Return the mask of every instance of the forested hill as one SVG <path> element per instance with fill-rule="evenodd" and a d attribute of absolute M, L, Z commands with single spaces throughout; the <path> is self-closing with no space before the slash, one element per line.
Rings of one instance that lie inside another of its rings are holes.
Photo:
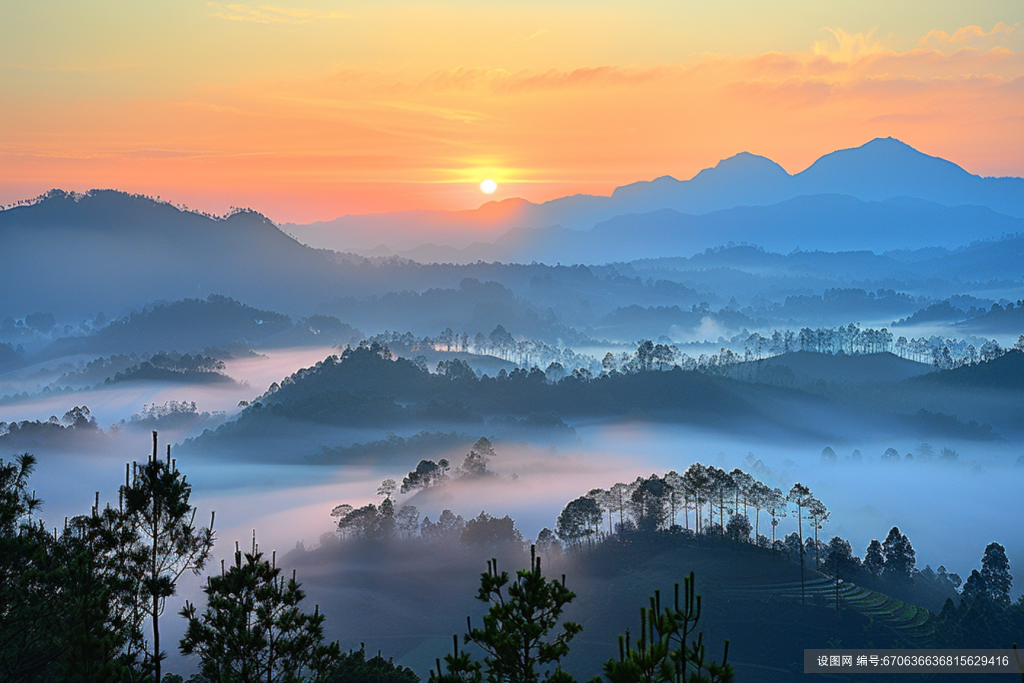
<path fill-rule="evenodd" d="M 998 389 L 1013 391 L 1019 396 L 1024 395 L 1024 352 L 1015 349 L 987 362 L 968 365 L 940 373 L 934 373 L 911 380 L 920 386 L 939 385 L 952 389 L 965 388 L 989 390 Z"/>
<path fill-rule="evenodd" d="M 742 379 L 759 379 L 759 375 L 780 376 L 780 371 L 789 373 L 795 384 L 805 384 L 815 382 L 893 382 L 930 373 L 935 369 L 930 365 L 905 359 L 889 352 L 870 354 L 827 354 L 802 351 L 795 351 L 737 366 L 732 374 Z"/>
<path fill-rule="evenodd" d="M 343 271 L 326 253 L 314 250 L 286 235 L 267 218 L 253 211 L 241 211 L 220 219 L 188 211 L 145 197 L 109 190 L 95 190 L 81 195 L 54 190 L 30 205 L 0 211 L 0 310 L 47 310 L 60 317 L 82 315 L 82 311 L 104 310 L 109 316 L 156 299 L 172 300 L 219 293 L 289 312 L 327 298 L 324 293 L 347 283 Z"/>
<path fill-rule="evenodd" d="M 468 412 L 480 416 L 549 413 L 561 416 L 618 415 L 637 410 L 654 413 L 694 412 L 707 415 L 754 410 L 737 393 L 743 386 L 700 373 L 680 370 L 626 374 L 615 373 L 596 378 L 580 375 L 568 377 L 557 383 L 549 383 L 543 371 L 520 369 L 494 377 L 477 377 L 466 363 L 458 360 L 446 361 L 436 374 L 403 357 L 391 361 L 387 347 L 373 346 L 347 350 L 293 375 L 258 400 L 265 405 L 278 404 L 291 414 L 297 406 L 314 407 L 321 416 L 333 399 L 365 397 L 387 397 L 401 403 L 422 402 L 449 407 L 457 414 Z"/>
<path fill-rule="evenodd" d="M 253 308 L 226 297 L 211 296 L 207 300 L 189 299 L 168 304 L 158 304 L 142 312 L 133 313 L 122 319 L 114 321 L 91 336 L 59 339 L 42 352 L 42 356 L 54 357 L 76 353 L 139 353 L 176 350 L 183 351 L 201 350 L 207 347 L 227 347 L 238 342 L 256 342 L 292 328 L 292 322 L 289 317 L 275 312 Z"/>
<path fill-rule="evenodd" d="M 161 303 L 114 321 L 91 336 L 60 338 L 40 353 L 42 359 L 81 353 L 106 354 L 133 353 L 154 353 L 160 351 L 202 351 L 208 348 L 228 349 L 236 345 L 251 347 L 265 345 L 290 346 L 313 345 L 340 345 L 358 342 L 363 337 L 359 331 L 331 316 L 313 316 L 294 322 L 290 317 L 273 311 L 254 308 L 224 296 L 212 295 L 205 300 L 189 299 L 168 304 Z"/>
<path fill-rule="evenodd" d="M 388 348 L 374 344 L 348 350 L 293 374 L 272 387 L 243 411 L 238 420 L 199 438 L 200 445 L 216 449 L 227 445 L 226 437 L 254 440 L 254 448 L 261 449 L 263 439 L 281 439 L 282 435 L 299 431 L 306 440 L 315 442 L 312 427 L 435 429 L 441 424 L 467 430 L 467 425 L 490 425 L 516 419 L 524 427 L 562 430 L 584 421 L 626 418 L 651 421 L 664 421 L 738 433 L 757 433 L 762 439 L 844 439 L 867 428 L 918 430 L 919 425 L 911 418 L 921 406 L 877 406 L 870 400 L 855 403 L 838 401 L 827 395 L 764 384 L 753 384 L 677 367 L 664 371 L 613 372 L 594 377 L 582 370 L 553 383 L 539 369 L 502 372 L 496 377 L 478 376 L 461 360 L 443 361 L 433 374 L 421 364 L 403 358 L 393 359 Z M 957 431 L 963 427 L 954 418 L 940 429 Z M 806 414 L 818 415 L 820 419 L 808 424 Z"/>

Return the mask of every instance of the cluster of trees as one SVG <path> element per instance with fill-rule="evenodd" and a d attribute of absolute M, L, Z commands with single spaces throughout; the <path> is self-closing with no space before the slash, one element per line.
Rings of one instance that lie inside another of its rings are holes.
<path fill-rule="evenodd" d="M 0 421 L 0 438 L 17 444 L 22 441 L 36 441 L 41 440 L 52 443 L 57 443 L 73 435 L 80 436 L 84 433 L 89 435 L 102 436 L 102 431 L 98 426 L 88 406 L 76 406 L 69 410 L 60 419 L 53 415 L 45 421 L 41 420 L 13 422 L 9 423 Z"/>
<path fill-rule="evenodd" d="M 171 400 L 161 404 L 144 404 L 142 412 L 131 415 L 128 421 L 122 420 L 111 428 L 115 430 L 125 428 L 147 429 L 151 430 L 155 428 L 172 429 L 186 427 L 193 427 L 202 422 L 214 422 L 224 418 L 224 413 L 220 411 L 200 413 L 195 401 L 183 401 Z"/>
<path fill-rule="evenodd" d="M 63 530 L 48 531 L 37 517 L 41 503 L 27 487 L 36 460 L 26 453 L 10 463 L 0 462 L 0 526 L 2 591 L 0 595 L 0 678 L 11 681 L 64 680 L 128 681 L 151 679 L 159 682 L 164 653 L 160 641 L 160 621 L 167 598 L 173 595 L 176 582 L 185 571 L 199 572 L 207 563 L 213 544 L 213 517 L 208 528 L 195 525 L 196 510 L 189 503 L 191 488 L 168 451 L 166 460 L 158 457 L 155 432 L 153 453 L 145 463 L 127 467 L 125 483 L 118 489 L 118 507 L 100 507 L 98 493 L 91 513 L 66 520 Z M 150 638 L 145 634 L 147 621 L 151 625 Z"/>
<path fill-rule="evenodd" d="M 882 462 L 896 463 L 902 460 L 924 462 L 954 463 L 959 461 L 960 454 L 954 449 L 947 447 L 942 447 L 937 455 L 934 449 L 929 443 L 922 442 L 914 450 L 917 455 L 909 452 L 902 456 L 896 448 L 889 447 L 879 456 Z M 821 461 L 825 464 L 833 464 L 839 462 L 839 456 L 832 447 L 825 447 L 821 454 Z M 854 449 L 850 456 L 845 456 L 845 460 L 855 462 L 862 462 L 864 457 L 860 449 Z"/>
<path fill-rule="evenodd" d="M 793 514 L 801 535 L 805 521 L 817 533 L 829 519 L 829 510 L 799 482 L 787 492 L 772 487 L 737 467 L 730 472 L 695 462 L 681 474 L 671 471 L 663 476 L 655 474 L 627 483 L 617 483 L 607 489 L 595 489 L 568 503 L 558 518 L 555 532 L 568 547 L 578 547 L 605 536 L 603 529 L 607 520 L 607 536 L 644 532 L 670 531 L 698 539 L 708 537 L 730 538 L 738 542 L 751 543 L 771 548 L 784 549 L 776 533 L 781 520 Z M 760 516 L 763 512 L 772 529 L 772 538 L 760 533 Z M 754 519 L 752 524 L 749 517 L 752 510 Z M 679 524 L 680 514 L 684 524 Z"/>
<path fill-rule="evenodd" d="M 892 333 L 884 328 L 877 330 L 851 324 L 845 327 L 812 329 L 804 327 L 798 334 L 790 330 L 775 330 L 769 337 L 756 332 L 742 338 L 743 354 L 723 346 L 718 354 L 703 354 L 693 357 L 669 343 L 655 343 L 650 340 L 639 340 L 635 352 L 607 353 L 601 361 L 602 372 L 608 374 L 613 372 L 628 373 L 676 368 L 723 376 L 736 364 L 767 358 L 798 350 L 830 354 L 867 354 L 893 351 L 902 357 L 930 363 L 941 369 L 949 369 L 992 360 L 1008 352 L 994 340 L 983 341 L 979 351 L 971 341 L 939 337 L 911 339 L 902 336 L 894 341 Z M 1024 350 L 1024 334 L 1013 348 Z"/>
<path fill-rule="evenodd" d="M 648 371 L 663 371 L 677 368 L 687 371 L 694 371 L 717 376 L 725 376 L 733 366 L 744 361 L 744 357 L 724 346 L 718 354 L 702 353 L 695 357 L 679 350 L 675 345 L 667 343 L 655 343 L 650 340 L 640 340 L 637 344 L 637 350 L 631 353 L 623 351 L 618 355 L 608 351 L 601 361 L 601 372 L 606 375 L 614 373 L 629 374 Z"/>
<path fill-rule="evenodd" d="M 985 549 L 981 562 L 981 570 L 974 569 L 963 586 L 959 605 L 948 598 L 934 625 L 933 643 L 935 647 L 986 647 L 988 643 L 999 642 L 1005 638 L 1005 633 L 1021 633 L 1024 629 L 1024 596 L 1012 603 L 1010 597 L 1013 579 L 1004 546 L 991 542 Z"/>
<path fill-rule="evenodd" d="M 179 578 L 188 570 L 198 574 L 209 562 L 214 542 L 214 515 L 206 527 L 195 524 L 196 509 L 190 503 L 191 487 L 167 448 L 167 458 L 158 457 L 155 431 L 152 455 L 143 463 L 129 463 L 116 505 L 101 507 L 98 492 L 91 512 L 66 520 L 62 529 L 47 530 L 39 517 L 41 502 L 28 487 L 36 458 L 26 453 L 11 462 L 0 461 L 0 680 L 16 683 L 59 681 L 182 683 L 182 676 L 162 672 L 166 654 L 161 643 L 161 623 L 167 598 L 173 595 Z M 188 624 L 178 649 L 199 659 L 200 673 L 189 678 L 192 683 L 215 683 L 221 681 L 290 683 L 368 680 L 415 683 L 415 674 L 376 657 L 367 662 L 363 650 L 342 654 L 337 643 L 323 643 L 324 616 L 317 607 L 310 615 L 299 607 L 305 597 L 295 576 L 283 577 L 274 557 L 266 559 L 253 538 L 252 552 L 235 552 L 233 564 L 208 577 L 204 590 L 208 602 L 202 613 L 190 602 L 180 612 Z"/>
<path fill-rule="evenodd" d="M 729 471 L 695 462 L 682 475 L 674 471 L 594 490 L 566 504 L 553 529 L 544 528 L 536 540 L 543 550 L 559 547 L 578 548 L 611 537 L 621 537 L 632 533 L 668 531 L 694 539 L 723 538 L 788 552 L 787 544 L 777 537 L 777 528 L 785 517 L 794 516 L 798 530 L 794 538 L 801 539 L 805 523 L 813 533 L 813 543 L 817 543 L 818 533 L 829 520 L 830 512 L 803 484 L 795 484 L 789 492 L 771 487 L 739 468 Z M 450 464 L 445 460 L 423 460 L 398 483 L 395 479 L 385 479 L 376 491 L 382 502 L 357 508 L 345 503 L 332 509 L 341 537 L 372 541 L 417 537 L 429 542 L 460 542 L 466 545 L 482 545 L 524 541 L 510 517 L 496 518 L 485 512 L 468 521 L 446 509 L 436 522 L 422 518 L 415 505 L 396 505 L 395 492 L 407 494 L 443 485 L 450 480 Z M 479 439 L 453 474 L 454 478 L 476 478 L 494 476 L 486 464 L 496 453 L 487 438 Z M 772 530 L 770 538 L 759 531 L 761 513 Z M 820 564 L 817 546 L 813 545 L 815 564 Z"/>
<path fill-rule="evenodd" d="M 535 543 L 542 552 L 593 548 L 596 544 L 637 534 L 670 534 L 698 543 L 709 540 L 748 544 L 770 550 L 796 563 L 843 579 L 898 588 L 922 581 L 946 594 L 962 589 L 965 600 L 977 600 L 978 595 L 1009 590 L 1009 585 L 994 568 L 974 573 L 966 582 L 943 567 L 917 569 L 915 550 L 907 536 L 894 526 L 883 541 L 871 540 L 861 560 L 847 540 L 835 535 L 826 543 L 820 536 L 832 513 L 806 486 L 798 482 L 787 491 L 770 486 L 739 467 L 729 471 L 695 462 L 681 474 L 674 471 L 594 490 L 566 504 L 552 529 L 542 529 Z M 371 540 L 399 537 L 471 545 L 524 544 L 512 518 L 495 518 L 484 512 L 468 521 L 446 509 L 435 524 L 427 518 L 421 521 L 415 506 L 405 505 L 396 510 L 392 497 L 399 485 L 388 478 L 377 491 L 384 499 L 379 506 L 369 505 L 356 510 L 345 504 L 334 509 L 342 535 Z M 423 460 L 401 481 L 402 494 L 445 484 L 450 479 L 448 462 Z M 480 439 L 454 474 L 458 477 L 488 476 L 486 462 L 494 453 L 487 439 Z M 994 546 L 986 551 L 985 567 L 1009 566 Z M 785 518 L 792 519 L 796 528 L 782 537 L 777 529 Z M 937 457 L 944 461 L 956 461 L 957 453 L 945 447 Z M 759 462 L 748 456 L 752 471 L 763 475 L 769 471 Z M 929 444 L 918 446 L 919 460 L 933 457 Z M 760 515 L 771 528 L 771 535 L 760 532 Z M 825 448 L 823 458 L 836 456 L 832 448 Z"/>
<path fill-rule="evenodd" d="M 724 346 L 719 353 L 691 356 L 669 341 L 640 340 L 634 352 L 607 353 L 600 362 L 587 355 L 529 340 L 517 341 L 499 325 L 488 338 L 479 333 L 471 340 L 465 333 L 460 336 L 449 329 L 437 337 L 417 340 L 410 334 L 385 333 L 372 339 L 382 344 L 398 343 L 411 354 L 422 348 L 465 351 L 501 357 L 525 368 L 546 367 L 545 375 L 549 381 L 556 382 L 569 374 L 588 379 L 596 373 L 627 373 L 678 368 L 723 375 L 735 364 L 770 357 L 797 350 L 830 354 L 871 354 L 888 352 L 946 369 L 993 360 L 1007 351 L 994 340 L 984 340 L 978 348 L 973 340 L 939 337 L 909 339 L 903 336 L 897 338 L 888 329 L 861 328 L 858 322 L 832 328 L 803 328 L 797 332 L 790 330 L 774 330 L 769 336 L 757 332 L 741 335 L 730 342 L 742 346 L 742 354 Z M 1024 348 L 1023 336 L 1014 348 Z"/>
<path fill-rule="evenodd" d="M 425 350 L 470 353 L 497 357 L 526 368 L 556 365 L 570 373 L 581 367 L 595 373 L 598 369 L 598 363 L 591 355 L 575 353 L 571 348 L 555 346 L 542 341 L 529 339 L 517 340 L 500 323 L 488 336 L 478 331 L 472 338 L 465 332 L 458 334 L 449 327 L 434 337 L 417 338 L 409 332 L 403 334 L 387 331 L 369 338 L 366 343 L 376 342 L 415 358 L 416 354 Z"/>
<path fill-rule="evenodd" d="M 871 540 L 862 559 L 854 554 L 850 543 L 836 534 L 826 543 L 818 536 L 832 513 L 802 483 L 795 483 L 787 493 L 767 485 L 738 468 L 730 472 L 695 462 L 681 475 L 673 471 L 661 477 L 655 475 L 603 489 L 595 489 L 567 504 L 559 516 L 554 533 L 546 528 L 538 537 L 538 545 L 548 547 L 560 540 L 563 548 L 579 550 L 639 532 L 676 535 L 699 542 L 703 539 L 724 540 L 771 549 L 790 560 L 835 577 L 898 590 L 920 581 L 946 595 L 962 589 L 962 598 L 968 602 L 1008 606 L 1011 578 L 1004 548 L 995 542 L 987 548 L 981 571 L 974 571 L 966 582 L 944 567 L 917 569 L 915 551 L 908 537 L 894 526 L 882 542 Z M 779 539 L 775 529 L 787 515 L 795 519 L 797 529 Z M 773 528 L 771 539 L 759 533 L 759 517 L 762 511 Z M 749 517 L 750 509 L 756 514 L 753 529 Z M 684 518 L 684 526 L 677 524 L 681 513 Z M 1024 615 L 1024 599 L 1019 607 Z"/>
<path fill-rule="evenodd" d="M 341 537 L 364 542 L 383 542 L 399 539 L 406 540 L 417 539 L 425 543 L 472 547 L 495 547 L 509 543 L 523 546 L 524 540 L 511 516 L 495 517 L 482 510 L 477 517 L 467 520 L 448 509 L 443 510 L 435 523 L 428 517 L 420 518 L 420 511 L 414 505 L 405 505 L 397 509 L 393 500 L 388 496 L 379 505 L 369 504 L 356 509 L 346 504 L 335 506 L 331 515 L 338 518 L 338 531 Z"/>
<path fill-rule="evenodd" d="M 931 364 L 944 369 L 993 360 L 1007 351 L 994 340 L 958 339 L 938 336 L 913 338 L 902 336 L 897 337 L 887 329 L 862 328 L 857 324 L 829 328 L 802 328 L 797 335 L 791 330 L 780 331 L 776 330 L 768 337 L 755 332 L 744 340 L 744 360 L 760 359 L 796 350 L 830 354 L 868 354 L 892 352 L 902 357 Z"/>
<path fill-rule="evenodd" d="M 57 443 L 73 434 L 80 436 L 87 433 L 100 437 L 103 433 L 87 405 L 71 407 L 60 419 L 54 415 L 44 421 L 0 422 L 0 438 L 7 437 L 15 442 L 28 439 L 43 440 L 49 443 Z M 142 429 L 165 428 L 178 428 L 204 422 L 215 423 L 223 418 L 223 412 L 199 412 L 195 402 L 171 400 L 162 404 L 145 404 L 141 413 L 133 414 L 128 421 L 123 420 L 111 426 L 112 434 L 124 428 Z"/>
<path fill-rule="evenodd" d="M 185 374 L 208 373 L 222 373 L 225 367 L 224 362 L 218 359 L 197 354 L 193 355 L 188 353 L 182 355 L 176 352 L 168 353 L 160 352 L 135 365 L 131 366 L 107 379 L 107 383 L 130 379 L 143 379 L 152 374 L 154 370 Z"/>
<path fill-rule="evenodd" d="M 822 353 L 836 354 L 841 352 L 848 354 L 860 354 L 889 352 L 893 348 L 894 335 L 886 328 L 877 329 L 869 328 L 860 328 L 859 324 L 850 323 L 849 325 L 832 328 L 803 328 L 799 331 L 798 342 L 800 350 Z"/>
<path fill-rule="evenodd" d="M 556 348 L 542 342 L 516 341 L 499 325 L 488 338 L 478 333 L 472 342 L 466 333 L 460 336 L 449 329 L 437 337 L 415 341 L 410 334 L 387 333 L 378 336 L 380 343 L 399 342 L 411 351 L 424 347 L 439 349 L 468 351 L 501 357 L 523 367 L 545 367 L 549 381 L 556 381 L 576 371 L 628 373 L 653 370 L 665 370 L 673 367 L 723 375 L 730 366 L 746 361 L 758 360 L 797 350 L 831 354 L 867 354 L 888 352 L 946 369 L 993 360 L 1007 351 L 994 340 L 983 340 L 978 347 L 973 339 L 944 338 L 936 335 L 929 338 L 896 337 L 888 329 L 861 328 L 858 322 L 832 328 L 803 328 L 797 332 L 790 330 L 774 330 L 769 336 L 757 332 L 741 335 L 732 341 L 742 345 L 742 354 L 724 346 L 718 354 L 689 355 L 668 341 L 639 340 L 635 352 L 607 352 L 599 364 L 590 356 L 576 353 L 567 348 Z M 1024 349 L 1024 334 L 1014 348 Z"/>
<path fill-rule="evenodd" d="M 1001 544 L 994 542 L 985 547 L 980 570 L 975 568 L 964 582 L 958 574 L 949 572 L 941 565 L 934 571 L 929 565 L 920 570 L 916 568 L 915 552 L 908 538 L 894 526 L 881 544 L 876 538 L 870 542 L 862 559 L 854 555 L 848 541 L 836 536 L 823 548 L 822 571 L 839 579 L 898 592 L 912 584 L 930 585 L 946 596 L 959 594 L 958 602 L 948 596 L 937 619 L 931 622 L 929 639 L 931 647 L 991 647 L 992 643 L 1005 642 L 1006 634 L 1018 632 L 1024 627 L 1024 597 L 1012 604 L 1010 596 L 1013 578 L 1005 549 Z"/>
<path fill-rule="evenodd" d="M 919 360 L 930 361 L 938 369 L 951 369 L 991 361 L 1013 350 L 1024 351 L 1024 335 L 1021 336 L 1013 347 L 1004 348 L 996 340 L 987 340 L 981 343 L 980 348 L 965 340 L 943 339 L 936 337 L 926 340 L 922 338 L 915 340 L 908 340 L 902 336 L 897 342 L 898 354 L 906 356 L 912 356 Z"/>
<path fill-rule="evenodd" d="M 379 504 L 371 503 L 358 508 L 348 504 L 341 504 L 332 509 L 331 516 L 337 518 L 338 530 L 342 537 L 368 541 L 383 541 L 399 538 L 407 540 L 416 537 L 430 543 L 460 543 L 467 546 L 491 546 L 509 542 L 523 545 L 523 538 L 510 516 L 494 517 L 483 511 L 475 518 L 467 520 L 447 509 L 443 510 L 436 522 L 427 517 L 421 519 L 419 509 L 408 503 L 397 508 L 394 498 L 396 491 L 407 494 L 444 485 L 452 479 L 477 479 L 498 476 L 487 466 L 496 453 L 488 438 L 480 438 L 467 453 L 462 464 L 450 475 L 451 468 L 447 459 L 421 461 L 403 479 L 400 486 L 395 479 L 384 479 L 376 491 L 382 499 Z"/>

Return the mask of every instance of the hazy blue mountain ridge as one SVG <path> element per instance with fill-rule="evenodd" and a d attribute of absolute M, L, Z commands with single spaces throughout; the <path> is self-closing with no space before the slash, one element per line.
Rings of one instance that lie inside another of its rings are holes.
<path fill-rule="evenodd" d="M 262 214 L 245 211 L 217 220 L 144 197 L 108 190 L 95 190 L 80 196 L 56 190 L 34 204 L 0 211 L 0 309 L 21 316 L 37 310 L 48 310 L 59 317 L 101 311 L 117 316 L 122 309 L 159 299 L 204 298 L 213 293 L 236 297 L 255 305 L 306 313 L 330 289 L 348 285 L 343 270 L 321 253 L 288 237 Z"/>
<path fill-rule="evenodd" d="M 878 138 L 861 146 L 824 155 L 804 171 L 791 175 L 771 159 L 744 152 L 726 159 L 685 181 L 668 176 L 618 187 L 610 196 L 575 195 L 537 204 L 516 199 L 485 203 L 477 210 L 452 212 L 438 211 L 346 216 L 306 226 L 289 224 L 284 227 L 307 243 L 333 249 L 367 249 L 389 240 L 407 250 L 438 238 L 416 241 L 416 233 L 451 229 L 449 244 L 461 249 L 489 234 L 492 240 L 510 229 L 540 229 L 558 225 L 569 230 L 585 230 L 626 213 L 646 214 L 665 209 L 696 215 L 740 207 L 768 206 L 807 195 L 845 195 L 868 203 L 898 198 L 922 200 L 949 207 L 976 206 L 1019 219 L 1024 217 L 1024 179 L 980 177 L 949 161 L 924 154 L 894 138 Z M 841 214 L 843 205 L 829 210 Z"/>
<path fill-rule="evenodd" d="M 949 246 L 965 245 L 977 239 L 1024 231 L 1024 219 L 1007 216 L 983 207 L 965 205 L 953 207 L 921 202 L 915 207 L 899 201 L 863 201 L 848 195 L 820 194 L 793 198 L 773 205 L 730 208 L 699 215 L 681 213 L 669 208 L 642 214 L 624 214 L 600 223 L 588 231 L 572 231 L 559 226 L 541 229 L 513 229 L 496 240 L 515 260 L 528 261 L 601 263 L 661 256 L 692 254 L 727 242 L 756 244 L 768 250 L 786 253 L 800 248 L 825 251 L 888 250 L 923 247 L 938 244 Z"/>

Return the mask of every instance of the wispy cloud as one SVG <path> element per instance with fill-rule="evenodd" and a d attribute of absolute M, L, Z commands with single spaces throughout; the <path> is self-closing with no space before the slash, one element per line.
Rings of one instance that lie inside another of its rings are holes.
<path fill-rule="evenodd" d="M 342 12 L 332 12 L 300 8 L 284 8 L 265 5 L 253 7 L 239 4 L 225 4 L 213 2 L 207 2 L 207 6 L 213 10 L 211 16 L 231 21 L 247 22 L 263 24 L 285 24 L 296 25 L 307 24 L 317 20 L 345 18 L 349 16 Z"/>
<path fill-rule="evenodd" d="M 831 38 L 821 41 L 814 41 L 812 48 L 813 54 L 826 57 L 834 61 L 849 62 L 873 54 L 883 53 L 889 49 L 887 45 L 891 38 L 883 41 L 876 38 L 874 28 L 866 33 L 850 34 L 839 28 L 827 28 L 823 29 L 830 34 Z"/>
<path fill-rule="evenodd" d="M 918 42 L 919 47 L 940 48 L 947 47 L 957 49 L 967 47 L 980 48 L 991 48 L 997 46 L 1011 47 L 1024 45 L 1024 35 L 1020 30 L 1019 22 L 1011 25 L 1000 22 L 994 26 L 992 30 L 987 32 L 979 26 L 972 25 L 959 28 L 952 35 L 943 30 L 932 30 Z"/>

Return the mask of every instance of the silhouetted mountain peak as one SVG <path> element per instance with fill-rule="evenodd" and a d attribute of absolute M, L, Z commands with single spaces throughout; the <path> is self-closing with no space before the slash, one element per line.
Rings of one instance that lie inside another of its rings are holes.
<path fill-rule="evenodd" d="M 947 178 L 964 179 L 972 175 L 956 164 L 941 158 L 928 155 L 895 138 L 889 137 L 874 139 L 858 147 L 840 150 L 824 155 L 804 171 L 795 176 L 799 178 L 837 181 L 870 182 L 882 175 L 894 173 L 910 181 L 918 173 Z"/>
<path fill-rule="evenodd" d="M 760 174 L 782 176 L 789 176 L 785 169 L 769 158 L 747 152 L 741 152 L 730 157 L 723 159 L 711 169 L 705 169 L 696 175 L 716 173 L 741 174 L 750 174 L 755 173 Z"/>
<path fill-rule="evenodd" d="M 60 189 L 51 189 L 31 202 L 0 213 L 0 225 L 13 223 L 29 225 L 33 224 L 117 227 L 127 224 L 135 226 L 142 220 L 216 220 L 238 227 L 248 225 L 275 226 L 265 215 L 250 209 L 236 209 L 224 216 L 218 216 L 188 209 L 149 196 L 110 189 L 92 189 L 84 193 L 70 192 Z"/>
<path fill-rule="evenodd" d="M 517 197 L 500 200 L 494 200 L 486 202 L 473 212 L 477 218 L 487 221 L 497 221 L 513 219 L 517 215 L 536 205 L 526 200 Z"/>
<path fill-rule="evenodd" d="M 777 183 L 789 178 L 789 174 L 780 165 L 768 158 L 747 152 L 741 152 L 733 156 L 721 160 L 713 167 L 701 170 L 690 181 L 681 181 L 671 176 L 662 176 L 651 181 L 643 181 L 620 187 L 613 192 L 612 197 L 618 200 L 627 200 L 639 198 L 652 194 L 661 196 L 665 193 L 680 191 L 688 191 L 683 188 L 704 186 L 710 184 L 731 190 L 743 191 L 748 183 Z M 729 187 L 735 185 L 744 187 Z"/>

